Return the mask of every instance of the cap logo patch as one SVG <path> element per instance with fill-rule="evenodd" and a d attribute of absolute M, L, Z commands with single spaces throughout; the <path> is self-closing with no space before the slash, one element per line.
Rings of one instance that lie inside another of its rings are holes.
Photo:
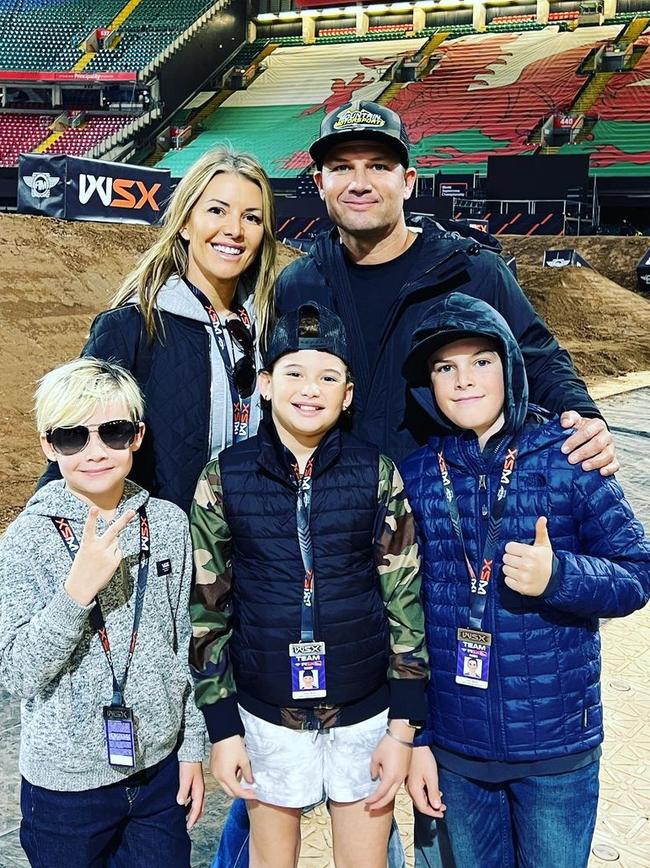
<path fill-rule="evenodd" d="M 338 130 L 347 126 L 360 125 L 380 127 L 385 126 L 385 119 L 380 115 L 369 111 L 365 109 L 347 109 L 338 115 L 336 120 L 333 125 L 333 128 Z"/>

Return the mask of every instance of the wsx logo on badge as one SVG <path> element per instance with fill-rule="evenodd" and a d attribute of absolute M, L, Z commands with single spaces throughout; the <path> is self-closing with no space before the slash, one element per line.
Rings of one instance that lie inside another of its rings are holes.
<path fill-rule="evenodd" d="M 25 175 L 22 179 L 31 190 L 31 196 L 34 198 L 45 199 L 50 197 L 51 190 L 60 182 L 60 178 L 52 175 L 48 172 L 35 172 L 30 175 Z"/>

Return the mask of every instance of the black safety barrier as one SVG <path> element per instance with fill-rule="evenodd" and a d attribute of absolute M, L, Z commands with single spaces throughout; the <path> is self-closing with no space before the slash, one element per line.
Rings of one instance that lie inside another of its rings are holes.
<path fill-rule="evenodd" d="M 20 157 L 18 176 L 18 212 L 75 220 L 125 222 L 155 224 L 160 221 L 170 194 L 170 173 L 166 170 L 151 169 L 127 164 L 77 158 L 64 155 L 51 155 L 27 154 Z"/>

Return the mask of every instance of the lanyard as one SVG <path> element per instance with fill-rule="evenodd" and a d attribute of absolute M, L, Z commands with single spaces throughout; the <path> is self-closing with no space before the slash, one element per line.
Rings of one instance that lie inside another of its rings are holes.
<path fill-rule="evenodd" d="M 453 529 L 461 546 L 470 584 L 470 607 L 469 628 L 480 630 L 486 605 L 488 588 L 493 574 L 493 565 L 500 533 L 502 517 L 504 513 L 506 500 L 518 452 L 518 447 L 508 448 L 501 473 L 500 481 L 491 512 L 486 540 L 481 561 L 480 575 L 478 579 L 467 553 L 462 531 L 458 504 L 447 465 L 442 450 L 437 455 L 445 498 Z"/>
<path fill-rule="evenodd" d="M 251 398 L 242 398 L 237 389 L 233 365 L 226 344 L 224 327 L 213 305 L 204 293 L 185 278 L 185 283 L 204 308 L 209 318 L 215 341 L 223 363 L 229 386 L 231 397 L 233 417 L 233 444 L 248 438 L 248 432 Z M 251 323 L 247 312 L 243 306 L 239 306 L 234 310 L 245 327 L 251 330 Z"/>
<path fill-rule="evenodd" d="M 301 477 L 297 464 L 292 466 L 297 484 L 296 512 L 298 539 L 303 564 L 305 571 L 303 583 L 303 591 L 301 611 L 301 641 L 314 641 L 314 627 L 313 606 L 315 587 L 315 580 L 313 566 L 313 550 L 310 529 L 310 518 L 311 506 L 313 458 L 310 458 Z"/>
<path fill-rule="evenodd" d="M 110 642 L 104 618 L 98 597 L 95 598 L 95 605 L 90 614 L 91 625 L 97 632 L 112 675 L 113 689 L 112 706 L 122 706 L 127 676 L 134 654 L 148 577 L 150 550 L 150 530 L 144 505 L 138 510 L 140 529 L 140 548 L 134 618 L 126 665 L 122 679 L 118 681 L 115 673 Z M 51 516 L 52 520 L 73 562 L 79 549 L 79 543 L 73 529 L 66 518 Z"/>

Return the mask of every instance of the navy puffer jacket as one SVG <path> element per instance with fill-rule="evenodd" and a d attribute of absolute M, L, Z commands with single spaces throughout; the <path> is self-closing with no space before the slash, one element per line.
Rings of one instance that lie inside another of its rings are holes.
<path fill-rule="evenodd" d="M 503 318 L 483 302 L 454 292 L 431 307 L 413 340 L 445 327 L 491 335 L 501 342 L 505 384 L 505 426 L 480 452 L 474 432 L 459 431 L 439 411 L 429 387 L 411 386 L 412 394 L 437 425 L 447 428 L 448 436 L 437 436 L 407 459 L 401 469 L 419 530 L 424 559 L 423 588 L 427 640 L 432 674 L 428 689 L 429 717 L 423 741 L 474 758 L 504 761 L 529 761 L 566 756 L 596 747 L 603 739 L 598 619 L 626 615 L 643 606 L 650 597 L 650 545 L 616 481 L 569 464 L 560 447 L 569 432 L 528 403 L 525 372 L 520 349 Z M 457 628 L 468 626 L 469 588 L 468 576 L 444 500 L 437 453 L 443 449 L 458 501 L 466 549 L 476 569 L 482 553 L 506 449 L 517 439 L 519 454 L 508 495 L 482 627 L 493 635 L 488 690 L 455 684 Z M 536 519 L 548 516 L 548 529 L 555 556 L 553 575 L 542 597 L 523 596 L 506 587 L 500 565 L 506 541 L 533 543 Z"/>

